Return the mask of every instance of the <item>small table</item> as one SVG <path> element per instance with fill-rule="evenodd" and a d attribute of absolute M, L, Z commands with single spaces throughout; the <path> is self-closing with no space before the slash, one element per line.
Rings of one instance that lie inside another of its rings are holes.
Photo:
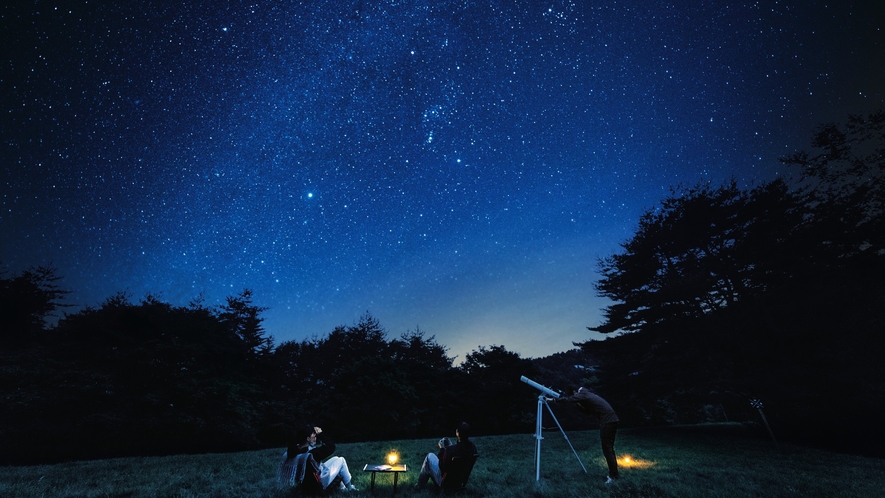
<path fill-rule="evenodd" d="M 371 491 L 374 492 L 375 476 L 376 473 L 393 473 L 394 477 L 393 494 L 395 495 L 399 473 L 408 471 L 406 464 L 396 465 L 370 464 L 366 464 L 363 470 L 372 473 L 371 480 Z"/>

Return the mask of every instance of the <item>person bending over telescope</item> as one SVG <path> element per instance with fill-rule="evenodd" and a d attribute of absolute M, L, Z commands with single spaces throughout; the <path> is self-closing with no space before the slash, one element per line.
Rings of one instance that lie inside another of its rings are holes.
<path fill-rule="evenodd" d="M 619 478 L 617 462 L 614 445 L 619 419 L 609 403 L 604 399 L 585 387 L 577 387 L 571 396 L 549 397 L 545 398 L 548 402 L 561 403 L 575 403 L 580 410 L 597 419 L 600 425 L 600 437 L 602 451 L 610 471 L 605 483 L 608 484 Z"/>
<path fill-rule="evenodd" d="M 453 458 L 471 456 L 477 453 L 476 445 L 469 440 L 470 434 L 470 426 L 465 422 L 461 422 L 455 430 L 455 434 L 458 439 L 457 444 L 451 444 L 448 438 L 442 438 L 438 443 L 439 449 L 438 454 L 428 453 L 421 467 L 418 479 L 417 486 L 419 489 L 424 487 L 430 478 L 438 486 L 442 486 L 442 477 Z"/>

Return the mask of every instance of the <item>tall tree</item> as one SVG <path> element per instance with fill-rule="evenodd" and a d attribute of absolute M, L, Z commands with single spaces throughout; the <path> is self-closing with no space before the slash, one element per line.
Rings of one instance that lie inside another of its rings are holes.
<path fill-rule="evenodd" d="M 219 307 L 219 320 L 228 326 L 237 336 L 241 338 L 247 350 L 254 355 L 262 357 L 267 356 L 273 349 L 273 337 L 267 335 L 262 325 L 264 319 L 260 314 L 268 308 L 258 306 L 253 303 L 253 294 L 251 290 L 246 289 L 236 296 L 227 296 L 226 304 Z"/>
<path fill-rule="evenodd" d="M 488 347 L 482 346 L 468 354 L 459 369 L 464 375 L 459 381 L 459 396 L 461 415 L 478 429 L 486 433 L 506 433 L 527 430 L 534 419 L 534 403 L 536 391 L 519 380 L 522 375 L 533 377 L 535 373 L 534 366 L 530 360 L 521 358 L 518 353 L 509 351 L 502 345 L 493 345 Z"/>
<path fill-rule="evenodd" d="M 32 338 L 34 333 L 44 330 L 48 318 L 52 317 L 54 312 L 64 305 L 60 300 L 70 292 L 60 289 L 56 282 L 61 279 L 56 274 L 56 269 L 51 266 L 41 266 L 31 268 L 17 275 L 7 278 L 0 274 L 0 337 L 6 344 L 19 343 Z"/>
<path fill-rule="evenodd" d="M 414 437 L 440 434 L 441 430 L 454 426 L 460 420 L 454 420 L 454 416 L 440 409 L 440 400 L 450 400 L 458 398 L 457 385 L 453 381 L 456 374 L 453 368 L 453 358 L 447 356 L 447 348 L 437 343 L 434 336 L 426 337 L 423 331 L 419 329 L 403 334 L 389 345 L 389 354 L 394 361 L 397 375 L 407 380 L 418 396 L 412 407 L 412 418 L 407 426 L 411 431 L 403 433 L 407 437 Z"/>
<path fill-rule="evenodd" d="M 361 316 L 356 325 L 344 327 L 336 327 L 322 343 L 322 348 L 327 361 L 339 362 L 352 360 L 364 356 L 376 356 L 382 354 L 387 348 L 386 331 L 381 325 L 378 319 L 367 312 Z"/>
<path fill-rule="evenodd" d="M 873 257 L 882 255 L 885 250 L 885 109 L 881 109 L 866 116 L 850 115 L 845 125 L 825 124 L 818 128 L 812 140 L 813 153 L 802 151 L 783 159 L 784 163 L 800 168 L 803 191 L 814 218 L 815 232 L 811 241 L 819 251 L 828 254 L 831 261 L 843 260 L 847 257 L 858 256 Z"/>
<path fill-rule="evenodd" d="M 681 193 L 674 192 L 664 200 L 659 208 L 648 210 L 641 216 L 637 233 L 623 245 L 623 252 L 600 260 L 598 264 L 602 277 L 596 284 L 597 293 L 616 302 L 604 309 L 605 323 L 591 329 L 599 332 L 634 331 L 672 319 L 696 318 L 725 307 L 750 294 L 761 291 L 786 277 L 781 258 L 791 241 L 788 235 L 803 223 L 797 201 L 783 181 L 777 180 L 747 192 L 738 188 L 735 182 L 716 188 L 705 185 L 695 186 Z"/>
<path fill-rule="evenodd" d="M 596 290 L 614 300 L 597 332 L 641 331 L 581 346 L 601 359 L 601 383 L 616 387 L 613 401 L 632 410 L 624 412 L 625 419 L 684 423 L 709 417 L 711 404 L 718 404 L 732 416 L 747 409 L 747 396 L 764 398 L 769 419 L 783 435 L 829 442 L 835 447 L 866 447 L 883 432 L 874 414 L 883 412 L 882 387 L 885 375 L 879 365 L 885 343 L 881 339 L 885 285 L 885 113 L 879 111 L 865 117 L 850 117 L 847 126 L 825 125 L 818 130 L 812 143 L 816 153 L 799 152 L 783 161 L 803 168 L 800 186 L 777 180 L 746 192 L 731 185 L 716 189 L 700 186 L 665 200 L 659 209 L 645 212 L 636 235 L 624 245 L 624 251 L 599 262 L 603 275 Z"/>
<path fill-rule="evenodd" d="M 385 331 L 378 320 L 366 312 L 354 326 L 338 326 L 324 338 L 315 338 L 298 342 L 284 342 L 274 353 L 274 358 L 284 373 L 286 389 L 290 394 L 303 400 L 301 413 L 291 415 L 303 422 L 325 424 L 341 438 L 354 438 L 362 432 L 371 433 L 374 438 L 391 431 L 390 421 L 400 421 L 396 410 L 407 408 L 406 400 L 414 401 L 409 387 L 400 384 L 404 381 L 398 376 L 388 348 Z M 369 413 L 375 413 L 371 427 L 366 427 L 364 422 Z M 401 392 L 400 403 L 392 396 L 396 392 Z"/>

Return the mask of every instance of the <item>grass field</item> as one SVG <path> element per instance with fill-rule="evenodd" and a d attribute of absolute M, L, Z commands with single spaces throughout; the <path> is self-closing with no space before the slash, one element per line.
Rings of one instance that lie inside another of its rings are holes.
<path fill-rule="evenodd" d="M 589 473 L 585 474 L 558 429 L 546 433 L 542 443 L 541 480 L 535 479 L 533 434 L 481 437 L 473 438 L 481 454 L 463 497 L 541 496 L 546 497 L 877 497 L 885 491 L 885 460 L 829 452 L 811 448 L 773 443 L 735 424 L 619 431 L 616 448 L 622 462 L 620 482 L 605 486 L 606 467 L 600 451 L 597 430 L 567 433 Z M 282 449 L 237 453 L 113 459 L 24 467 L 0 467 L 0 497 L 288 497 L 301 495 L 295 490 L 279 486 L 274 479 Z M 437 497 L 436 491 L 414 489 L 417 474 L 425 454 L 435 448 L 436 439 L 340 444 L 336 453 L 346 458 L 359 491 L 353 495 L 369 496 L 370 476 L 361 470 L 366 463 L 381 463 L 388 450 L 397 450 L 409 471 L 400 476 L 396 497 Z M 374 495 L 391 496 L 392 476 L 377 475 Z"/>

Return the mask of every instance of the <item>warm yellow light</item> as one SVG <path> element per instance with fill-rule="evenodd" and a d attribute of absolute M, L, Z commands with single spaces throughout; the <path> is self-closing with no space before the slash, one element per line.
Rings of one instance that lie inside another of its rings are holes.
<path fill-rule="evenodd" d="M 389 465 L 395 465 L 398 459 L 398 455 L 394 452 L 390 452 L 387 456 L 387 461 Z"/>
<path fill-rule="evenodd" d="M 627 455 L 624 455 L 617 459 L 619 466 L 627 468 L 646 468 L 650 467 L 654 465 L 653 461 L 644 460 Z"/>

